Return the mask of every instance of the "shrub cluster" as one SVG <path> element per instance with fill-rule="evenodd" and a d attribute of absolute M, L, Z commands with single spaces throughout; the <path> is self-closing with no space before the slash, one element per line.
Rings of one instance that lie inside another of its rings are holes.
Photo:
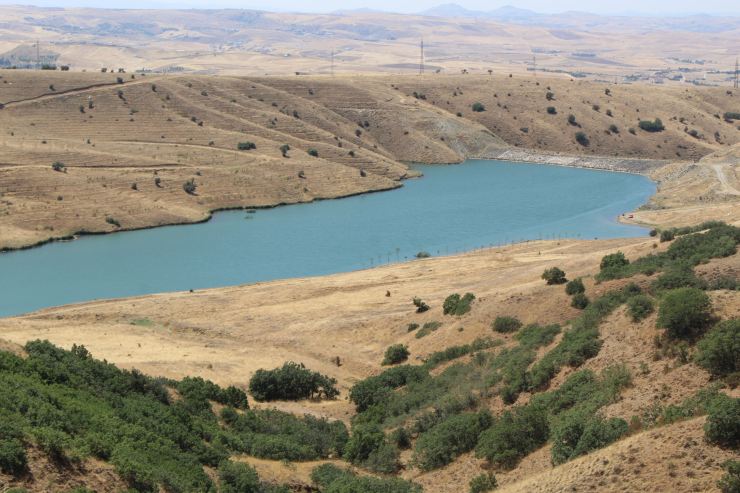
<path fill-rule="evenodd" d="M 470 293 L 467 293 L 461 297 L 459 294 L 455 293 L 450 295 L 444 300 L 443 307 L 443 313 L 446 314 L 460 316 L 470 311 L 470 306 L 475 298 L 474 294 Z"/>
<path fill-rule="evenodd" d="M 696 363 L 708 370 L 714 377 L 722 377 L 740 372 L 740 319 L 736 318 L 721 322 L 713 327 L 698 344 L 698 352 L 696 356 Z"/>
<path fill-rule="evenodd" d="M 507 333 L 514 332 L 522 326 L 522 322 L 515 317 L 507 316 L 498 316 L 494 321 L 492 325 L 493 330 L 500 333 Z"/>
<path fill-rule="evenodd" d="M 657 323 L 658 327 L 666 329 L 666 333 L 670 338 L 693 340 L 702 334 L 711 320 L 711 302 L 706 293 L 696 288 L 679 288 L 666 293 L 659 306 Z"/>
<path fill-rule="evenodd" d="M 386 349 L 382 365 L 392 365 L 396 364 L 401 363 L 407 360 L 410 354 L 408 349 L 405 345 L 401 344 L 395 344 L 390 346 Z"/>
<path fill-rule="evenodd" d="M 307 369 L 302 363 L 286 362 L 282 367 L 271 370 L 258 369 L 249 381 L 249 391 L 255 399 L 259 401 L 286 400 L 294 400 L 312 398 L 334 399 L 339 393 L 336 387 L 336 379 L 327 376 Z"/>
<path fill-rule="evenodd" d="M 314 484 L 319 487 L 322 493 L 422 493 L 421 487 L 411 482 L 397 478 L 378 478 L 366 476 L 358 476 L 348 470 L 342 469 L 332 464 L 324 464 L 314 469 L 311 474 L 311 479 Z"/>
<path fill-rule="evenodd" d="M 567 282 L 566 275 L 564 271 L 557 267 L 552 267 L 544 271 L 541 278 L 546 281 L 548 285 L 552 285 L 563 284 Z"/>
<path fill-rule="evenodd" d="M 665 128 L 660 118 L 656 118 L 654 121 L 646 120 L 639 120 L 639 128 L 645 131 L 650 132 L 659 132 L 664 130 Z"/>
<path fill-rule="evenodd" d="M 480 433 L 492 424 L 493 418 L 487 410 L 479 413 L 466 413 L 451 416 L 437 424 L 419 437 L 414 448 L 414 462 L 422 471 L 427 471 L 442 467 L 450 463 L 457 457 L 471 450 L 476 446 Z"/>

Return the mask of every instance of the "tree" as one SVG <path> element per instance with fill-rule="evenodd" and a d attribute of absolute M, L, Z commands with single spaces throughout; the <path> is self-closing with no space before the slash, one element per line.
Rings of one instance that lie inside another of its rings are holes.
<path fill-rule="evenodd" d="M 386 349 L 382 365 L 392 365 L 400 363 L 406 361 L 408 358 L 410 353 L 408 349 L 405 345 L 401 344 L 395 344 L 390 346 Z"/>
<path fill-rule="evenodd" d="M 515 317 L 507 316 L 498 316 L 493 323 L 493 329 L 498 332 L 503 333 L 508 333 L 513 332 L 517 330 L 522 326 L 522 322 Z"/>
<path fill-rule="evenodd" d="M 623 252 L 619 251 L 615 253 L 606 255 L 601 259 L 600 266 L 601 270 L 613 269 L 617 269 L 625 266 L 629 264 L 629 260 L 625 256 Z"/>
<path fill-rule="evenodd" d="M 475 102 L 474 104 L 473 102 L 471 109 L 475 112 L 482 112 L 486 111 L 486 110 L 485 106 L 481 103 L 479 102 Z"/>
<path fill-rule="evenodd" d="M 290 361 L 285 363 L 282 367 L 271 370 L 260 369 L 255 372 L 249 382 L 249 391 L 257 401 L 288 400 L 294 400 L 318 397 L 323 397 L 329 399 L 335 398 L 339 393 L 336 387 L 336 379 L 327 376 L 307 369 L 304 365 Z"/>
<path fill-rule="evenodd" d="M 698 352 L 695 361 L 710 372 L 713 376 L 718 377 L 726 376 L 740 371 L 740 319 L 737 318 L 721 322 L 711 329 L 698 344 Z"/>
<path fill-rule="evenodd" d="M 680 288 L 669 291 L 664 297 L 659 307 L 657 326 L 666 329 L 667 335 L 674 339 L 694 339 L 702 333 L 711 319 L 711 302 L 706 293 L 696 288 Z"/>
<path fill-rule="evenodd" d="M 553 267 L 544 271 L 541 277 L 542 279 L 546 280 L 547 284 L 552 285 L 563 284 L 567 282 L 566 275 L 564 271 L 557 267 Z"/>

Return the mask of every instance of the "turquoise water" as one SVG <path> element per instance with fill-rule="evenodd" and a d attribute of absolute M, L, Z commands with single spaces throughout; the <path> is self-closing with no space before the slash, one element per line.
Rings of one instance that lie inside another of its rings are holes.
<path fill-rule="evenodd" d="M 471 161 L 455 166 L 419 166 L 425 177 L 407 181 L 401 189 L 333 200 L 261 210 L 251 215 L 243 211 L 219 212 L 207 223 L 85 237 L 73 242 L 54 243 L 35 249 L 0 254 L 0 316 L 19 314 L 40 308 L 87 300 L 240 284 L 282 278 L 328 274 L 413 258 L 419 250 L 439 255 L 528 239 L 568 237 L 591 238 L 644 236 L 645 229 L 619 224 L 615 217 L 644 203 L 656 188 L 648 179 L 635 175 L 562 167 L 494 161 Z"/>

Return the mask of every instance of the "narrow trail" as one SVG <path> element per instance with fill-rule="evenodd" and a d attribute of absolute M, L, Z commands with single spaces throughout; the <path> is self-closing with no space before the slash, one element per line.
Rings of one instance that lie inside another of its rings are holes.
<path fill-rule="evenodd" d="M 740 191 L 736 189 L 731 185 L 724 172 L 724 166 L 721 164 L 715 164 L 711 166 L 714 170 L 721 185 L 720 193 L 723 193 L 733 195 L 740 196 Z"/>
<path fill-rule="evenodd" d="M 95 91 L 118 86 L 126 86 L 137 85 L 161 79 L 162 77 L 150 77 L 146 80 L 141 79 L 120 83 L 115 82 L 94 84 L 40 95 L 24 99 L 0 102 L 0 108 L 7 108 L 54 98 L 66 95 L 73 95 L 91 91 Z"/>

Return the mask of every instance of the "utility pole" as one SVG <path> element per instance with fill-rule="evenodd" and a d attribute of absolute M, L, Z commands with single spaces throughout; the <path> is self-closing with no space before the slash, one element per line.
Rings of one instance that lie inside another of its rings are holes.
<path fill-rule="evenodd" d="M 424 47 L 423 38 L 421 39 L 420 48 L 420 55 L 419 74 L 420 76 L 424 74 Z"/>
<path fill-rule="evenodd" d="M 331 66 L 330 71 L 332 78 L 334 75 L 334 49 L 332 49 L 331 54 Z"/>
<path fill-rule="evenodd" d="M 736 60 L 735 68 L 734 81 L 734 88 L 736 89 L 740 88 L 740 81 L 739 79 L 740 75 L 739 62 L 737 57 Z"/>
<path fill-rule="evenodd" d="M 41 69 L 40 58 L 40 50 L 39 43 L 40 43 L 39 39 L 37 39 L 36 48 L 36 66 L 37 70 L 40 70 Z"/>
<path fill-rule="evenodd" d="M 533 67 L 534 77 L 536 77 L 537 73 L 536 55 L 537 54 L 533 54 Z"/>

